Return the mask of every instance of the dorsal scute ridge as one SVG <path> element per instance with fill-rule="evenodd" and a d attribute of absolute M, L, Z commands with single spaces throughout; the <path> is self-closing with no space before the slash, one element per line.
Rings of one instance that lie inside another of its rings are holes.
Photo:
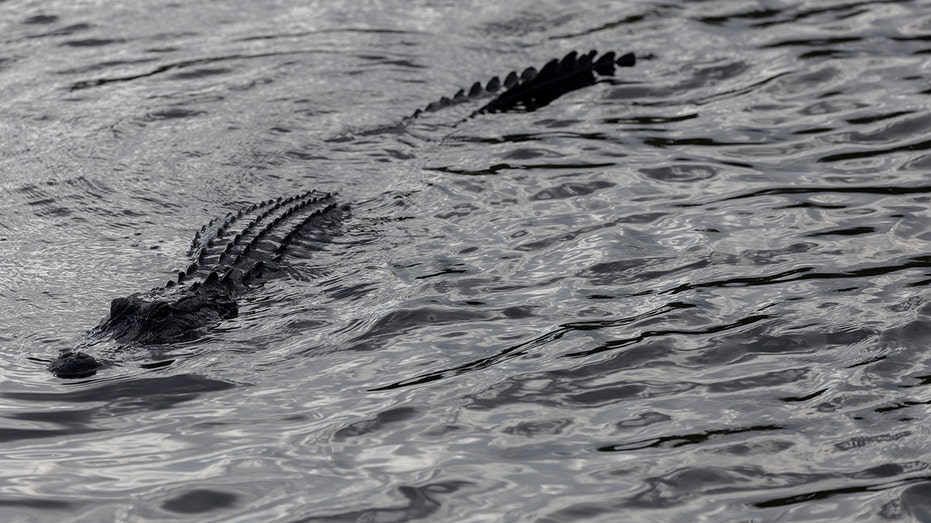
<path fill-rule="evenodd" d="M 592 61 L 596 53 L 597 52 L 593 51 L 584 55 L 583 55 L 577 59 L 577 63 L 578 63 L 580 67 L 591 67 Z"/>
<path fill-rule="evenodd" d="M 290 230 L 280 241 L 278 246 L 275 250 L 273 260 L 279 262 L 294 240 L 295 235 L 301 230 L 317 219 L 331 214 L 339 207 L 335 202 L 331 202 L 324 207 L 311 212 L 295 227 Z"/>
<path fill-rule="evenodd" d="M 248 269 L 244 275 L 243 280 L 259 278 L 264 268 L 264 262 L 260 260 L 255 263 Z"/>
<path fill-rule="evenodd" d="M 578 54 L 576 51 L 572 51 L 560 60 L 560 70 L 564 71 L 573 66 L 577 62 Z"/>
<path fill-rule="evenodd" d="M 504 85 L 505 89 L 509 90 L 515 86 L 519 82 L 519 78 L 516 72 L 511 71 L 506 77 L 504 81 Z"/>
<path fill-rule="evenodd" d="M 557 98 L 569 92 L 593 85 L 599 81 L 599 76 L 614 76 L 616 66 L 627 67 L 635 65 L 636 61 L 634 54 L 629 53 L 617 58 L 614 52 L 607 52 L 596 60 L 597 52 L 592 50 L 581 59 L 573 52 L 568 54 L 561 60 L 552 60 L 546 64 L 540 72 L 528 79 L 523 79 L 504 93 L 476 111 L 473 115 L 518 110 L 531 111 L 547 105 Z"/>
<path fill-rule="evenodd" d="M 190 257 L 198 250 L 203 243 L 207 230 L 215 225 L 219 220 L 219 218 L 214 217 L 207 223 L 201 226 L 201 227 L 195 234 L 188 251 L 187 255 Z"/>
<path fill-rule="evenodd" d="M 531 111 L 544 106 L 566 93 L 597 83 L 599 76 L 614 76 L 616 66 L 627 67 L 634 66 L 636 61 L 633 54 L 629 53 L 617 58 L 613 51 L 605 53 L 596 59 L 598 52 L 594 50 L 582 54 L 572 50 L 560 59 L 551 59 L 539 70 L 529 67 L 519 72 L 513 71 L 507 74 L 502 83 L 497 76 L 488 81 L 483 88 L 481 83 L 476 83 L 468 90 L 459 90 L 452 98 L 443 97 L 416 111 L 405 119 L 405 124 L 425 113 L 436 112 L 448 107 L 465 103 L 489 96 L 497 96 L 484 106 L 472 112 L 471 117 L 486 113 L 492 113 L 516 110 Z M 496 94 L 503 85 L 504 93 Z"/>
<path fill-rule="evenodd" d="M 521 73 L 520 78 L 521 82 L 526 82 L 535 78 L 538 74 L 537 70 L 533 67 L 528 67 Z M 551 69 L 555 68 L 557 61 L 554 59 L 549 62 L 545 65 L 550 66 Z"/>
<path fill-rule="evenodd" d="M 264 209 L 269 209 L 278 203 L 281 197 L 268 199 L 243 207 L 238 211 L 228 213 L 222 217 L 214 218 L 206 224 L 196 233 L 188 252 L 189 260 L 201 263 L 215 252 L 215 248 L 224 246 L 226 242 L 225 238 L 230 230 L 249 217 L 253 217 Z M 316 191 L 308 191 L 309 194 Z"/>
<path fill-rule="evenodd" d="M 265 200 L 259 204 L 246 207 L 243 212 L 234 214 L 235 219 L 225 226 L 221 234 L 211 234 L 213 241 L 209 244 L 205 243 L 203 234 L 197 254 L 197 259 L 193 260 L 187 272 L 179 279 L 183 281 L 196 280 L 205 282 L 216 272 L 216 281 L 228 286 L 242 283 L 244 279 L 255 277 L 256 271 L 250 271 L 251 267 L 260 262 L 278 261 L 279 247 L 292 243 L 296 233 L 334 203 L 331 194 L 314 191 L 308 191 L 290 196 Z"/>
<path fill-rule="evenodd" d="M 256 233 L 250 242 L 244 247 L 240 257 L 244 256 L 257 248 L 258 243 L 264 239 L 273 231 L 282 227 L 282 223 L 291 218 L 298 213 L 310 206 L 320 202 L 321 198 L 314 196 L 300 200 L 294 198 L 290 198 L 283 202 L 282 206 L 277 209 L 282 211 L 274 219 L 270 219 L 266 225 Z M 281 241 L 282 244 L 288 243 L 295 232 L 304 226 L 304 222 L 295 227 L 288 227 L 289 231 L 285 237 L 289 239 Z M 238 257 L 233 263 L 238 265 L 239 259 Z M 305 197 L 311 195 L 305 194 Z"/>

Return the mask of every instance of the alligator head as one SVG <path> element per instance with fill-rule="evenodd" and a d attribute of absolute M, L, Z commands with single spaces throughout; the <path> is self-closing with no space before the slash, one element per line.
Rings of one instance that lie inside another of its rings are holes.
<path fill-rule="evenodd" d="M 90 332 L 95 339 L 109 338 L 123 345 L 141 345 L 158 344 L 196 339 L 223 320 L 235 317 L 238 312 L 236 300 L 230 288 L 217 281 L 215 277 L 204 284 L 195 283 L 189 286 L 174 286 L 157 288 L 145 293 L 137 293 L 111 301 L 109 316 Z M 57 376 L 64 378 L 80 378 L 92 375 L 102 364 L 94 358 L 78 350 L 61 353 L 47 368 Z"/>

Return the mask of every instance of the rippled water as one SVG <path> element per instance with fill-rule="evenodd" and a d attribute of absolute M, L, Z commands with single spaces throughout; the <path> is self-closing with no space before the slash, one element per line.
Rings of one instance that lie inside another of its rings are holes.
<path fill-rule="evenodd" d="M 931 97 L 931 5 L 927 2 L 606 2 L 567 6 L 560 2 L 336 3 L 89 3 L 8 1 L 0 3 L 0 508 L 3 521 L 775 521 L 930 520 L 931 284 Z M 121 364 L 86 380 L 56 380 L 43 365 L 106 315 L 109 300 L 161 284 L 183 266 L 190 237 L 208 219 L 249 203 L 314 188 L 336 192 L 353 212 L 332 244 L 247 297 L 237 316 L 199 341 L 122 353 Z M 491 76 L 589 48 L 637 52 L 640 63 L 614 81 L 571 94 L 538 112 L 398 123 L 419 106 Z"/>

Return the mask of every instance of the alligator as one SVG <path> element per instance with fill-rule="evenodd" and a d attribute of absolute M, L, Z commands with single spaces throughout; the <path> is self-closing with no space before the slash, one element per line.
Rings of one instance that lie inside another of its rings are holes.
<path fill-rule="evenodd" d="M 155 345 L 197 339 L 227 319 L 236 317 L 238 313 L 237 299 L 272 276 L 284 272 L 286 255 L 298 238 L 310 231 L 331 230 L 348 211 L 348 206 L 337 202 L 334 195 L 310 190 L 289 197 L 266 200 L 209 222 L 196 233 L 188 253 L 190 266 L 164 286 L 112 300 L 109 315 L 89 331 L 77 348 L 64 350 L 46 368 L 59 378 L 85 378 L 93 375 L 105 364 L 83 350 L 100 341 L 112 340 L 121 347 Z M 572 52 L 561 59 L 552 59 L 539 70 L 529 68 L 520 73 L 512 72 L 502 81 L 497 76 L 484 84 L 476 83 L 467 91 L 462 89 L 452 97 L 445 97 L 415 112 L 401 122 L 405 125 L 423 115 L 492 96 L 490 101 L 471 113 L 468 119 L 478 115 L 514 111 L 535 111 L 565 94 L 589 86 L 615 74 L 615 66 L 628 67 L 635 65 L 635 56 L 630 52 L 619 57 L 613 52 L 602 54 L 592 51 L 582 55 Z"/>

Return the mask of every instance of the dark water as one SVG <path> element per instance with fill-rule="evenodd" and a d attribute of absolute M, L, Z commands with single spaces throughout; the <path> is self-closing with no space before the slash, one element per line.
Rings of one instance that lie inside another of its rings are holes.
<path fill-rule="evenodd" d="M 931 521 L 931 308 L 928 304 L 931 281 L 931 5 L 927 2 L 606 2 L 567 6 L 560 2 L 336 3 L 102 3 L 0 2 L 0 513 L 3 521 L 878 521 Z M 245 299 L 239 314 L 199 341 L 122 353 L 120 364 L 82 382 L 55 379 L 42 366 L 105 316 L 109 300 L 161 284 L 180 268 L 193 233 L 211 218 L 256 201 L 313 188 L 338 192 L 353 214 L 328 248 L 294 264 L 294 277 L 275 279 Z M 405 129 L 391 127 L 416 108 L 490 76 L 588 48 L 637 52 L 641 61 L 618 81 L 574 93 L 535 113 L 482 116 L 458 125 L 427 119 Z"/>

